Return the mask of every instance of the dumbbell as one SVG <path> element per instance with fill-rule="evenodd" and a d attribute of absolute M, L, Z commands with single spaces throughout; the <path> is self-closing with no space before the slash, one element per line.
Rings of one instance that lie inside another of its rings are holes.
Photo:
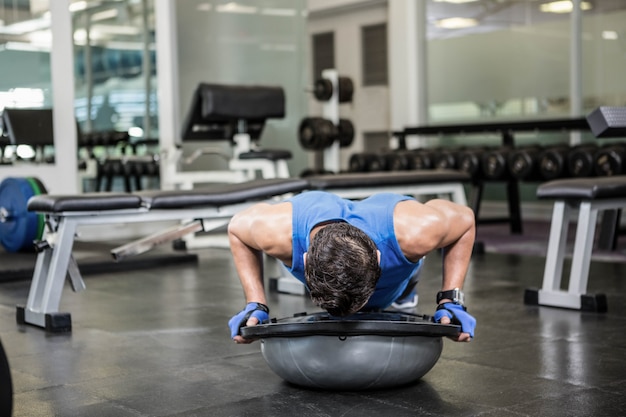
<path fill-rule="evenodd" d="M 302 119 L 299 128 L 299 142 L 304 149 L 311 150 L 321 150 L 331 146 L 334 141 L 338 136 L 338 128 L 332 121 L 319 117 L 309 117 Z"/>
<path fill-rule="evenodd" d="M 414 170 L 426 170 L 434 168 L 434 162 L 435 150 L 431 149 L 424 148 L 420 149 L 409 151 L 409 169 Z"/>
<path fill-rule="evenodd" d="M 626 145 L 620 143 L 616 143 L 601 148 L 594 156 L 594 169 L 597 176 L 610 176 L 622 174 L 626 172 Z"/>
<path fill-rule="evenodd" d="M 340 119 L 338 125 L 334 125 L 330 120 L 318 117 L 309 117 L 303 119 L 300 124 L 299 133 L 299 140 L 302 147 L 309 150 L 321 150 L 331 146 L 335 140 L 339 140 L 339 146 L 343 148 L 348 147 L 353 143 L 355 132 L 354 127 L 351 121 L 347 119 Z"/>
<path fill-rule="evenodd" d="M 329 101 L 333 94 L 333 85 L 330 79 L 322 78 L 315 80 L 313 92 L 316 99 L 320 101 Z M 338 79 L 338 99 L 340 103 L 344 103 L 352 101 L 354 89 L 353 83 L 351 79 L 347 77 L 340 77 Z"/>
<path fill-rule="evenodd" d="M 371 153 L 366 152 L 362 153 L 356 153 L 351 156 L 349 160 L 349 172 L 372 172 L 385 171 L 387 168 L 387 162 L 385 156 L 381 154 Z"/>
<path fill-rule="evenodd" d="M 510 171 L 508 168 L 508 156 L 514 149 L 508 146 L 497 148 L 484 152 L 481 156 L 481 168 L 484 178 L 491 180 L 507 180 L 512 178 Z"/>
<path fill-rule="evenodd" d="M 461 148 L 457 149 L 441 149 L 434 153 L 434 162 L 433 167 L 437 169 L 456 169 L 458 166 L 458 152 L 463 149 Z"/>
<path fill-rule="evenodd" d="M 576 177 L 590 177 L 596 175 L 594 167 L 594 156 L 598 150 L 598 146 L 595 144 L 582 144 L 571 148 L 567 160 L 569 176 Z"/>
<path fill-rule="evenodd" d="M 458 160 L 457 164 L 459 170 L 468 174 L 474 179 L 476 179 L 482 176 L 482 172 L 481 163 L 482 154 L 490 150 L 486 147 L 476 147 L 474 148 L 467 148 L 459 151 L 458 156 L 457 155 Z"/>
<path fill-rule="evenodd" d="M 410 154 L 405 150 L 394 150 L 396 151 L 389 152 L 384 155 L 386 160 L 386 166 L 387 170 L 392 171 L 401 171 L 408 170 L 410 166 Z"/>
<path fill-rule="evenodd" d="M 508 167 L 511 174 L 515 179 L 527 181 L 536 181 L 541 179 L 541 175 L 539 167 L 539 157 L 543 151 L 543 148 L 537 145 L 531 145 L 514 149 L 508 156 Z"/>
<path fill-rule="evenodd" d="M 569 152 L 569 146 L 565 144 L 560 144 L 545 149 L 539 156 L 539 168 L 542 180 L 550 180 L 568 176 L 568 168 L 567 159 Z"/>

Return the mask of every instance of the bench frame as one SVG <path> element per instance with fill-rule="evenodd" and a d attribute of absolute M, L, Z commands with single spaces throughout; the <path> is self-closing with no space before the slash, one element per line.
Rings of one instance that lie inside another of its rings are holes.
<path fill-rule="evenodd" d="M 596 200 L 578 199 L 567 200 L 557 199 L 554 204 L 542 288 L 538 290 L 527 289 L 524 298 L 526 304 L 558 307 L 585 311 L 606 312 L 607 308 L 606 296 L 602 294 L 587 294 L 587 289 L 591 259 L 599 211 L 622 208 L 626 206 L 626 198 L 600 199 Z M 578 218 L 568 288 L 567 290 L 561 289 L 561 283 L 567 243 L 569 224 L 574 214 L 578 208 Z"/>
<path fill-rule="evenodd" d="M 146 208 L 98 211 L 45 213 L 46 221 L 50 230 L 45 237 L 48 244 L 38 254 L 26 306 L 17 306 L 17 322 L 23 324 L 30 324 L 41 327 L 51 332 L 62 332 L 71 331 L 71 314 L 58 312 L 66 276 L 68 276 L 73 292 L 83 291 L 86 287 L 72 254 L 73 244 L 78 226 L 123 223 L 178 221 L 182 219 L 197 220 L 190 226 L 180 226 L 181 233 L 188 233 L 192 231 L 211 231 L 227 225 L 234 214 L 260 201 L 256 200 L 249 202 L 224 206 L 207 206 L 185 209 L 151 209 Z M 162 230 L 152 236 L 163 235 Z M 141 240 L 150 241 L 150 237 Z"/>

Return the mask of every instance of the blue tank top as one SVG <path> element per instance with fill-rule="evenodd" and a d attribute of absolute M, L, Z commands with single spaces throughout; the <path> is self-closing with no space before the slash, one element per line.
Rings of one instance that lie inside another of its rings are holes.
<path fill-rule="evenodd" d="M 393 217 L 394 208 L 398 202 L 412 199 L 412 197 L 389 193 L 377 194 L 363 200 L 355 201 L 343 199 L 334 194 L 317 191 L 309 191 L 297 195 L 287 200 L 292 203 L 292 237 L 293 245 L 292 266 L 288 269 L 297 279 L 305 284 L 303 254 L 308 250 L 311 230 L 320 223 L 331 220 L 344 221 L 364 231 L 375 243 L 381 253 L 380 265 L 382 272 L 374 293 L 365 307 L 377 309 L 387 307 L 400 296 L 406 287 L 410 278 L 423 261 L 411 262 L 405 257 L 398 243 L 394 232 Z"/>

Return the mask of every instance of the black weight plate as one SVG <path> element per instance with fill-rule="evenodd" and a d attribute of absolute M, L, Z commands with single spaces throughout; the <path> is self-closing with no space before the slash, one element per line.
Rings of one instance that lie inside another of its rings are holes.
<path fill-rule="evenodd" d="M 353 142 L 355 134 L 354 126 L 350 120 L 346 119 L 340 119 L 338 127 L 338 137 L 340 145 L 342 148 L 351 146 Z"/>
<path fill-rule="evenodd" d="M 329 79 L 321 78 L 316 80 L 314 86 L 314 95 L 317 100 L 322 101 L 328 101 L 332 97 L 333 91 L 333 87 L 332 83 Z"/>
<path fill-rule="evenodd" d="M 352 80 L 348 77 L 338 77 L 338 85 L 339 95 L 338 100 L 340 103 L 344 103 L 351 102 L 353 97 L 354 88 Z"/>
<path fill-rule="evenodd" d="M 27 211 L 27 202 L 35 193 L 31 184 L 26 178 L 20 178 L 8 177 L 0 183 L 0 210 L 4 212 L 4 217 L 0 222 L 0 242 L 5 249 L 9 252 L 16 252 L 30 248 L 37 235 L 39 226 L 38 214 Z"/>
<path fill-rule="evenodd" d="M 460 326 L 435 323 L 427 316 L 392 312 L 359 313 L 343 318 L 336 318 L 324 312 L 307 315 L 303 313 L 290 318 L 286 318 L 275 320 L 271 323 L 241 328 L 242 337 L 254 339 L 277 337 L 297 337 L 318 335 L 339 336 L 374 335 L 383 336 L 428 336 L 437 337 L 458 335 L 460 331 Z"/>

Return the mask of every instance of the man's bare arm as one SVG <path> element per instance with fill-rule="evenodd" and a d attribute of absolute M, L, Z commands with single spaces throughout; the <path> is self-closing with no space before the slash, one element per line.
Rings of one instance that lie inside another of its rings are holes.
<path fill-rule="evenodd" d="M 441 239 L 437 247 L 443 249 L 443 273 L 442 290 L 447 290 L 457 288 L 462 288 L 469 265 L 470 260 L 473 249 L 475 237 L 475 217 L 473 211 L 468 207 L 464 206 L 445 200 L 430 200 L 425 205 L 436 210 L 441 218 L 442 230 Z"/>

